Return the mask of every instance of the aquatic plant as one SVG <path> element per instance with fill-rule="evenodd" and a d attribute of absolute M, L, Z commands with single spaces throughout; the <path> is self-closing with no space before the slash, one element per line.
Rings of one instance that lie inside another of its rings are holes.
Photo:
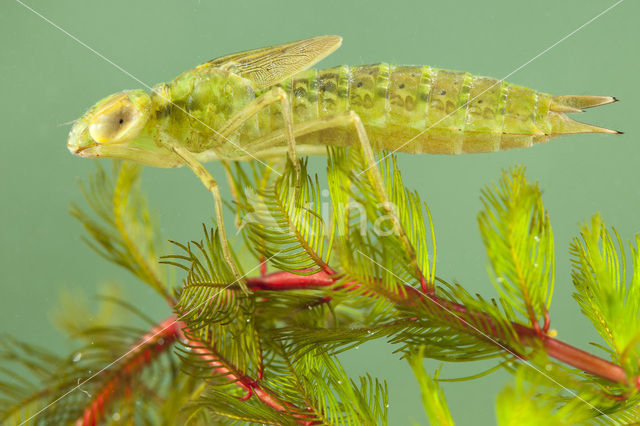
<path fill-rule="evenodd" d="M 336 355 L 378 338 L 386 340 L 390 351 L 409 362 L 422 392 L 424 407 L 432 424 L 454 424 L 436 373 L 426 372 L 423 359 L 463 362 L 492 359 L 496 366 L 468 380 L 501 368 L 513 373 L 513 380 L 497 397 L 497 416 L 499 424 L 531 424 L 616 423 L 637 421 L 640 383 L 639 351 L 640 261 L 638 236 L 628 250 L 597 214 L 580 230 L 571 247 L 575 299 L 607 345 L 596 345 L 602 356 L 588 353 L 554 338 L 550 308 L 554 284 L 554 246 L 551 225 L 537 184 L 527 181 L 523 168 L 515 167 L 483 191 L 479 225 L 496 294 L 489 298 L 470 294 L 462 284 L 447 282 L 447 271 L 435 271 L 435 233 L 428 210 L 416 193 L 405 188 L 394 155 L 381 162 L 381 170 L 367 168 L 357 148 L 330 148 L 326 184 L 330 192 L 331 210 L 322 204 L 320 178 L 311 175 L 305 162 L 301 164 L 302 187 L 296 192 L 296 172 L 289 161 L 281 177 L 259 164 L 250 163 L 227 169 L 236 201 L 227 205 L 235 212 L 246 247 L 235 249 L 243 280 L 240 284 L 223 259 L 216 227 L 203 226 L 202 240 L 174 244 L 174 254 L 158 257 L 161 236 L 138 186 L 141 166 L 115 161 L 111 173 L 99 168 L 83 187 L 89 210 L 73 206 L 72 213 L 85 228 L 88 244 L 105 259 L 125 268 L 168 302 L 167 318 L 156 324 L 130 300 L 112 295 L 102 297 L 103 310 L 93 315 L 70 303 L 59 321 L 78 345 L 67 357 L 7 336 L 1 348 L 0 419 L 9 424 L 108 424 L 122 421 L 133 424 L 386 424 L 389 397 L 386 384 L 369 374 L 354 380 L 343 369 Z M 116 306 L 149 323 L 146 329 L 119 322 L 119 315 L 107 315 Z M 381 173 L 383 185 L 376 185 L 375 173 Z M 87 319 L 78 326 L 78 314 Z"/>

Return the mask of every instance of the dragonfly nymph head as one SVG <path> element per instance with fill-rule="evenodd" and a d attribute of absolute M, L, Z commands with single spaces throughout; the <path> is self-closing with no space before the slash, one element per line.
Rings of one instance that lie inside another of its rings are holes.
<path fill-rule="evenodd" d="M 141 90 L 123 92 L 112 95 L 95 104 L 83 117 L 76 121 L 68 137 L 67 146 L 72 153 L 85 157 L 111 156 L 105 154 L 109 151 L 108 146 L 122 145 L 137 138 L 147 122 L 150 114 L 151 102 L 149 95 Z"/>

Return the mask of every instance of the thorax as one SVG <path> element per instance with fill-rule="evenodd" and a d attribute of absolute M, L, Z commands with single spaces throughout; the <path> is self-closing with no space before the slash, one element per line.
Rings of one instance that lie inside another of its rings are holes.
<path fill-rule="evenodd" d="M 208 150 L 222 150 L 229 149 L 228 139 L 234 135 L 222 135 L 217 131 L 235 114 L 247 106 L 255 97 L 255 91 L 251 82 L 232 73 L 218 69 L 197 68 L 182 74 L 169 83 L 160 84 L 153 89 L 151 126 L 156 138 L 172 138 L 174 143 L 180 143 L 192 152 L 196 153 Z"/>

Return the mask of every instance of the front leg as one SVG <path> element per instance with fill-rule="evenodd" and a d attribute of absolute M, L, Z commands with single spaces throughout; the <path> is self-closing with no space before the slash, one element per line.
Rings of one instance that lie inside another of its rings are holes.
<path fill-rule="evenodd" d="M 224 259 L 230 267 L 234 275 L 235 281 L 245 293 L 249 293 L 243 276 L 241 276 L 232 256 L 224 224 L 222 199 L 217 181 L 211 175 L 201 163 L 185 148 L 177 145 L 169 145 L 168 147 L 185 165 L 189 167 L 200 180 L 212 195 L 214 200 L 216 218 L 218 225 L 218 230 Z"/>

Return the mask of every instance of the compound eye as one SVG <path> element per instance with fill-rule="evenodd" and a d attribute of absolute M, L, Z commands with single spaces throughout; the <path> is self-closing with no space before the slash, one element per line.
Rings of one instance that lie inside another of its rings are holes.
<path fill-rule="evenodd" d="M 127 134 L 130 129 L 136 127 L 141 115 L 132 103 L 127 96 L 119 96 L 114 99 L 109 101 L 96 112 L 89 126 L 89 132 L 94 141 L 101 144 L 121 142 Z"/>

